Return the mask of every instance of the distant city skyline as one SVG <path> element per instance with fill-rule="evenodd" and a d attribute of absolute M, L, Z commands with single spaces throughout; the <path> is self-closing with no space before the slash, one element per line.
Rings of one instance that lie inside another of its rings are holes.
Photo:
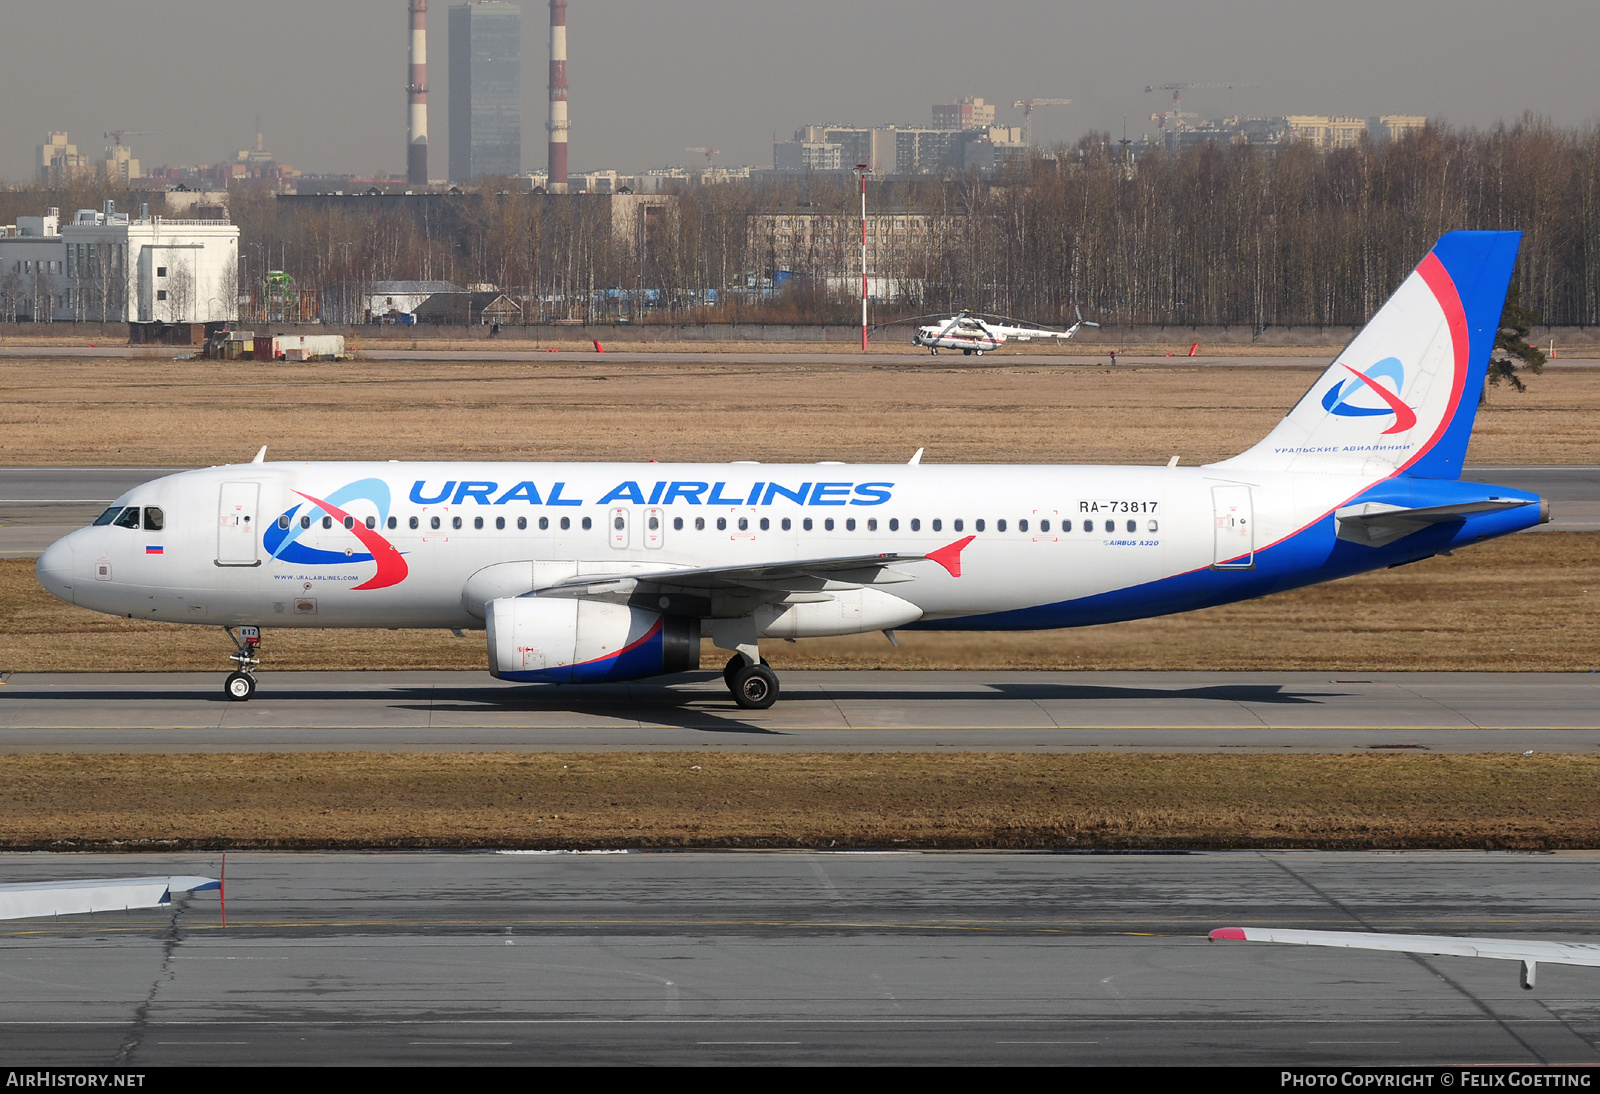
<path fill-rule="evenodd" d="M 766 0 L 570 0 L 571 167 L 631 171 L 699 160 L 687 147 L 718 147 L 718 163 L 770 165 L 773 142 L 810 123 L 928 125 L 930 105 L 975 94 L 999 105 L 999 125 L 1020 125 L 1017 97 L 1065 97 L 1075 103 L 1035 114 L 1036 142 L 1072 141 L 1091 128 L 1137 137 L 1156 128 L 1147 115 L 1170 107 L 1170 98 L 1143 87 L 1168 82 L 1252 84 L 1235 90 L 1198 88 L 1184 95 L 1183 108 L 1207 117 L 1228 114 L 1424 114 L 1458 126 L 1481 127 L 1531 111 L 1564 126 L 1600 122 L 1600 74 L 1587 56 L 1600 33 L 1600 6 L 1589 0 L 1544 0 L 1516 9 L 1486 0 L 1217 1 L 1204 5 L 1144 0 L 1113 6 L 1052 0 L 998 0 L 982 7 L 945 0 L 816 0 L 803 6 Z M 11 0 L 0 7 L 0 179 L 30 180 L 35 147 L 63 129 L 83 154 L 98 160 L 109 129 L 139 130 L 125 139 L 144 166 L 214 163 L 254 144 L 254 116 L 262 115 L 268 151 L 307 173 L 404 174 L 406 156 L 407 0 L 122 0 L 60 0 L 30 6 Z M 548 3 L 524 0 L 522 25 L 523 167 L 543 166 Z M 445 178 L 449 107 L 445 12 L 451 0 L 435 0 L 430 23 L 430 175 Z"/>

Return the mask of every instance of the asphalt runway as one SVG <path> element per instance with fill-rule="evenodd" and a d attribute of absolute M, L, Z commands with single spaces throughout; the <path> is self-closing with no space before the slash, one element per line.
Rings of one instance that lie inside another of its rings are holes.
<path fill-rule="evenodd" d="M 1246 925 L 1597 941 L 1594 893 L 1600 854 L 1390 853 L 918 854 L 865 853 L 470 854 L 229 854 L 225 929 L 215 892 L 179 898 L 172 908 L 0 923 L 0 1033 L 8 1066 L 234 1064 L 1190 1064 L 1331 1065 L 1600 1063 L 1600 969 L 1540 965 L 1536 990 L 1522 991 L 1512 962 L 1206 941 L 1212 927 Z M 172 873 L 217 875 L 219 861 L 195 855 L 0 855 L 0 871 L 10 880 Z"/>
<path fill-rule="evenodd" d="M 0 467 L 0 557 L 35 557 L 59 537 L 92 521 L 108 504 L 127 489 L 183 468 L 87 467 Z M 1465 479 L 1530 490 L 1551 500 L 1553 522 L 1540 528 L 1556 530 L 1600 530 L 1600 466 L 1518 466 L 1514 467 L 1466 467 Z"/>
<path fill-rule="evenodd" d="M 0 685 L 0 752 L 387 751 L 967 751 L 1349 752 L 1407 749 L 1459 753 L 1600 752 L 1600 674 L 1123 672 L 948 672 L 797 671 L 780 673 L 783 696 L 769 711 L 742 711 L 734 705 L 718 673 L 707 672 L 607 686 L 513 685 L 473 672 L 261 672 L 257 696 L 245 704 L 225 699 L 220 648 L 217 673 L 13 674 Z"/>

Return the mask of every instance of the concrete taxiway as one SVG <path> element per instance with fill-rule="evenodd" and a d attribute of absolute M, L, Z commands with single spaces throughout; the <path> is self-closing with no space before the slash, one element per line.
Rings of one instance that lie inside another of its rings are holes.
<path fill-rule="evenodd" d="M 0 924 L 0 977 L 17 989 L 0 994 L 0 1035 L 8 1065 L 621 1063 L 1180 1064 L 1335 1065 L 1485 1063 L 1600 1064 L 1600 970 L 1540 965 L 1536 991 L 1521 991 L 1511 962 L 1206 941 L 1212 927 L 1251 925 L 1596 941 L 1600 932 L 1594 897 L 1600 854 L 1342 854 L 1233 852 L 1171 855 L 884 854 L 229 854 L 224 929 L 216 893 L 179 898 L 172 908 Z M 0 873 L 16 880 L 218 870 L 216 857 L 0 855 Z"/>
<path fill-rule="evenodd" d="M 1600 752 L 1600 673 L 1462 673 L 1038 672 L 782 672 L 783 698 L 768 711 L 742 711 L 733 705 L 719 674 L 705 672 L 618 685 L 568 687 L 508 685 L 472 672 L 262 672 L 256 698 L 243 704 L 227 701 L 216 674 L 14 674 L 0 686 L 0 752 L 87 752 L 436 750 L 1009 751 L 1359 751 L 1397 749 L 1449 752 Z"/>
<path fill-rule="evenodd" d="M 36 557 L 45 547 L 67 533 L 90 522 L 109 503 L 129 488 L 182 469 L 145 467 L 0 467 L 0 557 Z M 1464 469 L 1464 479 L 1529 490 L 1550 500 L 1553 520 L 1540 528 L 1554 530 L 1600 530 L 1600 466 L 1475 466 Z"/>

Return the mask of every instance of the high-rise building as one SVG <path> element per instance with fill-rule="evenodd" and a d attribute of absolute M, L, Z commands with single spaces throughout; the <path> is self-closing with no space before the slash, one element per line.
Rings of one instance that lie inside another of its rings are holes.
<path fill-rule="evenodd" d="M 516 176 L 522 173 L 521 8 L 501 0 L 477 0 L 450 7 L 448 20 L 449 84 L 449 166 L 451 179 L 460 182 L 487 176 Z"/>
<path fill-rule="evenodd" d="M 967 96 L 952 104 L 936 104 L 932 106 L 932 128 L 940 129 L 961 130 L 993 126 L 996 119 L 996 106 L 979 97 Z"/>

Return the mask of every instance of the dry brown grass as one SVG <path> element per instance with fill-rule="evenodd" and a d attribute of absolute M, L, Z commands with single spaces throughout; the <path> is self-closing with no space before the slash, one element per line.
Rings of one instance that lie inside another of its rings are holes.
<path fill-rule="evenodd" d="M 0 848 L 90 849 L 402 847 L 831 847 L 1168 848 L 1177 847 L 1442 848 L 1582 848 L 1600 845 L 1600 758 L 1584 756 L 1133 756 L 887 753 L 742 756 L 723 754 L 272 754 L 238 755 L 0 755 Z"/>
<path fill-rule="evenodd" d="M 1465 670 L 1578 671 L 1600 667 L 1600 533 L 1542 532 L 1513 536 L 1419 563 L 1258 600 L 1175 616 L 1066 631 L 983 634 L 901 632 L 898 651 L 877 634 L 766 645 L 764 650 L 778 669 L 823 668 L 1060 669 Z M 231 645 L 213 628 L 123 620 L 67 606 L 44 593 L 34 578 L 31 561 L 0 560 L 0 671 L 222 670 Z M 481 632 L 457 640 L 444 631 L 278 630 L 265 632 L 266 669 L 486 669 L 486 648 Z M 720 667 L 727 655 L 706 646 L 705 667 Z"/>
<path fill-rule="evenodd" d="M 1175 453 L 1191 464 L 1240 452 L 1267 432 L 1313 381 L 1319 368 L 1107 368 L 1083 364 L 961 367 L 945 358 L 914 364 L 795 365 L 740 362 L 734 353 L 663 364 L 480 362 L 221 365 L 160 359 L 0 358 L 0 465 L 89 464 L 205 465 L 247 460 L 263 442 L 274 459 L 793 460 L 903 461 L 917 447 L 927 446 L 929 462 L 1162 462 Z M 1549 370 L 1523 396 L 1498 391 L 1479 417 L 1469 460 L 1482 463 L 1596 463 L 1593 423 L 1600 406 L 1600 369 Z"/>

